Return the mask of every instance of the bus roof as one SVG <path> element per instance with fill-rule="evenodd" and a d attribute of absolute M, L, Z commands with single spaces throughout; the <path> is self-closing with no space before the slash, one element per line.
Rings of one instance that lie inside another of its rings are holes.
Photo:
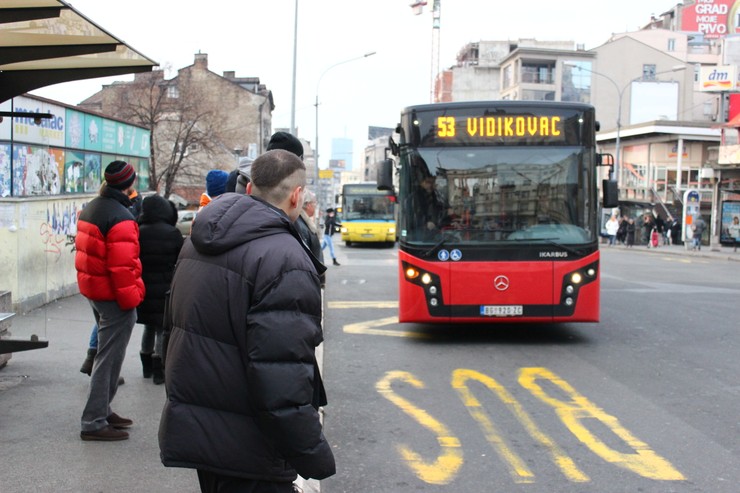
<path fill-rule="evenodd" d="M 459 109 L 464 108 L 497 107 L 515 108 L 519 107 L 528 108 L 534 107 L 547 108 L 564 108 L 586 110 L 594 108 L 593 105 L 576 102 L 546 101 L 530 101 L 508 100 L 484 100 L 480 101 L 467 101 L 436 103 L 431 103 L 408 106 L 403 109 L 402 114 L 414 111 L 437 111 L 441 108 Z"/>

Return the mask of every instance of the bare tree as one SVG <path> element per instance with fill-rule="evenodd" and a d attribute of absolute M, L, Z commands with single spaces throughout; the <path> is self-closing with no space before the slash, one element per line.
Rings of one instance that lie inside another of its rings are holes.
<path fill-rule="evenodd" d="M 227 146 L 224 142 L 237 142 L 237 129 L 226 129 L 226 111 L 215 96 L 210 97 L 202 90 L 202 86 L 193 83 L 186 77 L 179 77 L 165 82 L 162 70 L 150 73 L 137 75 L 133 82 L 113 84 L 113 97 L 105 98 L 103 111 L 116 117 L 149 127 L 151 131 L 150 140 L 151 156 L 149 162 L 149 190 L 159 190 L 168 199 L 176 186 L 202 186 L 204 172 L 225 155 L 232 157 L 232 153 L 239 145 Z"/>

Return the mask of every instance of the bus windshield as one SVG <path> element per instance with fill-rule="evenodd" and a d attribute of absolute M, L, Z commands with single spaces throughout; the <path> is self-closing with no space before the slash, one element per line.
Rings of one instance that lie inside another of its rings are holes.
<path fill-rule="evenodd" d="M 391 196 L 380 196 L 376 195 L 343 195 L 343 218 L 345 221 L 362 220 L 394 220 L 394 202 Z"/>
<path fill-rule="evenodd" d="M 511 146 L 507 147 L 436 147 L 409 149 L 402 158 L 408 171 L 401 182 L 404 212 L 402 216 L 401 236 L 406 242 L 414 244 L 435 244 L 441 241 L 453 241 L 457 244 L 487 244 L 558 243 L 578 246 L 594 242 L 596 238 L 593 198 L 589 192 L 593 181 L 594 165 L 584 147 L 576 146 Z"/>

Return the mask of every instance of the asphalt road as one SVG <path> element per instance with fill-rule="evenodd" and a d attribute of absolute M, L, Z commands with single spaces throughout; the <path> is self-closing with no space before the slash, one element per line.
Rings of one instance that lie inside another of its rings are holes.
<path fill-rule="evenodd" d="M 338 475 L 321 482 L 322 493 L 430 491 L 461 492 L 493 491 L 562 492 L 737 492 L 740 481 L 740 425 L 737 418 L 740 335 L 735 315 L 740 293 L 740 262 L 615 248 L 602 250 L 602 304 L 600 324 L 523 325 L 441 327 L 396 323 L 397 273 L 395 250 L 338 247 L 338 257 L 343 266 L 330 268 L 328 276 L 324 373 L 330 400 L 325 413 L 325 429 L 338 461 Z"/>
<path fill-rule="evenodd" d="M 737 309 L 740 291 L 740 262 L 726 261 L 734 253 L 721 252 L 716 258 L 603 248 L 602 321 L 598 325 L 434 327 L 396 323 L 397 261 L 395 249 L 337 247 L 341 267 L 330 267 L 326 292 L 324 374 L 330 403 L 325 410 L 325 428 L 338 462 L 338 475 L 320 483 L 323 493 L 437 491 L 460 493 L 483 491 L 510 492 L 737 492 L 740 482 L 737 410 L 740 406 Z M 141 331 L 135 329 L 123 369 L 126 382 L 114 401 L 115 411 L 136 421 L 129 440 L 112 444 L 79 441 L 79 417 L 88 387 L 88 377 L 79 373 L 92 321 L 89 305 L 79 295 L 50 304 L 13 320 L 11 331 L 18 337 L 34 333 L 49 341 L 49 348 L 14 354 L 7 367 L 0 371 L 0 493 L 61 493 L 197 492 L 197 481 L 192 470 L 164 468 L 159 460 L 156 437 L 165 389 L 141 378 L 138 348 Z"/>

